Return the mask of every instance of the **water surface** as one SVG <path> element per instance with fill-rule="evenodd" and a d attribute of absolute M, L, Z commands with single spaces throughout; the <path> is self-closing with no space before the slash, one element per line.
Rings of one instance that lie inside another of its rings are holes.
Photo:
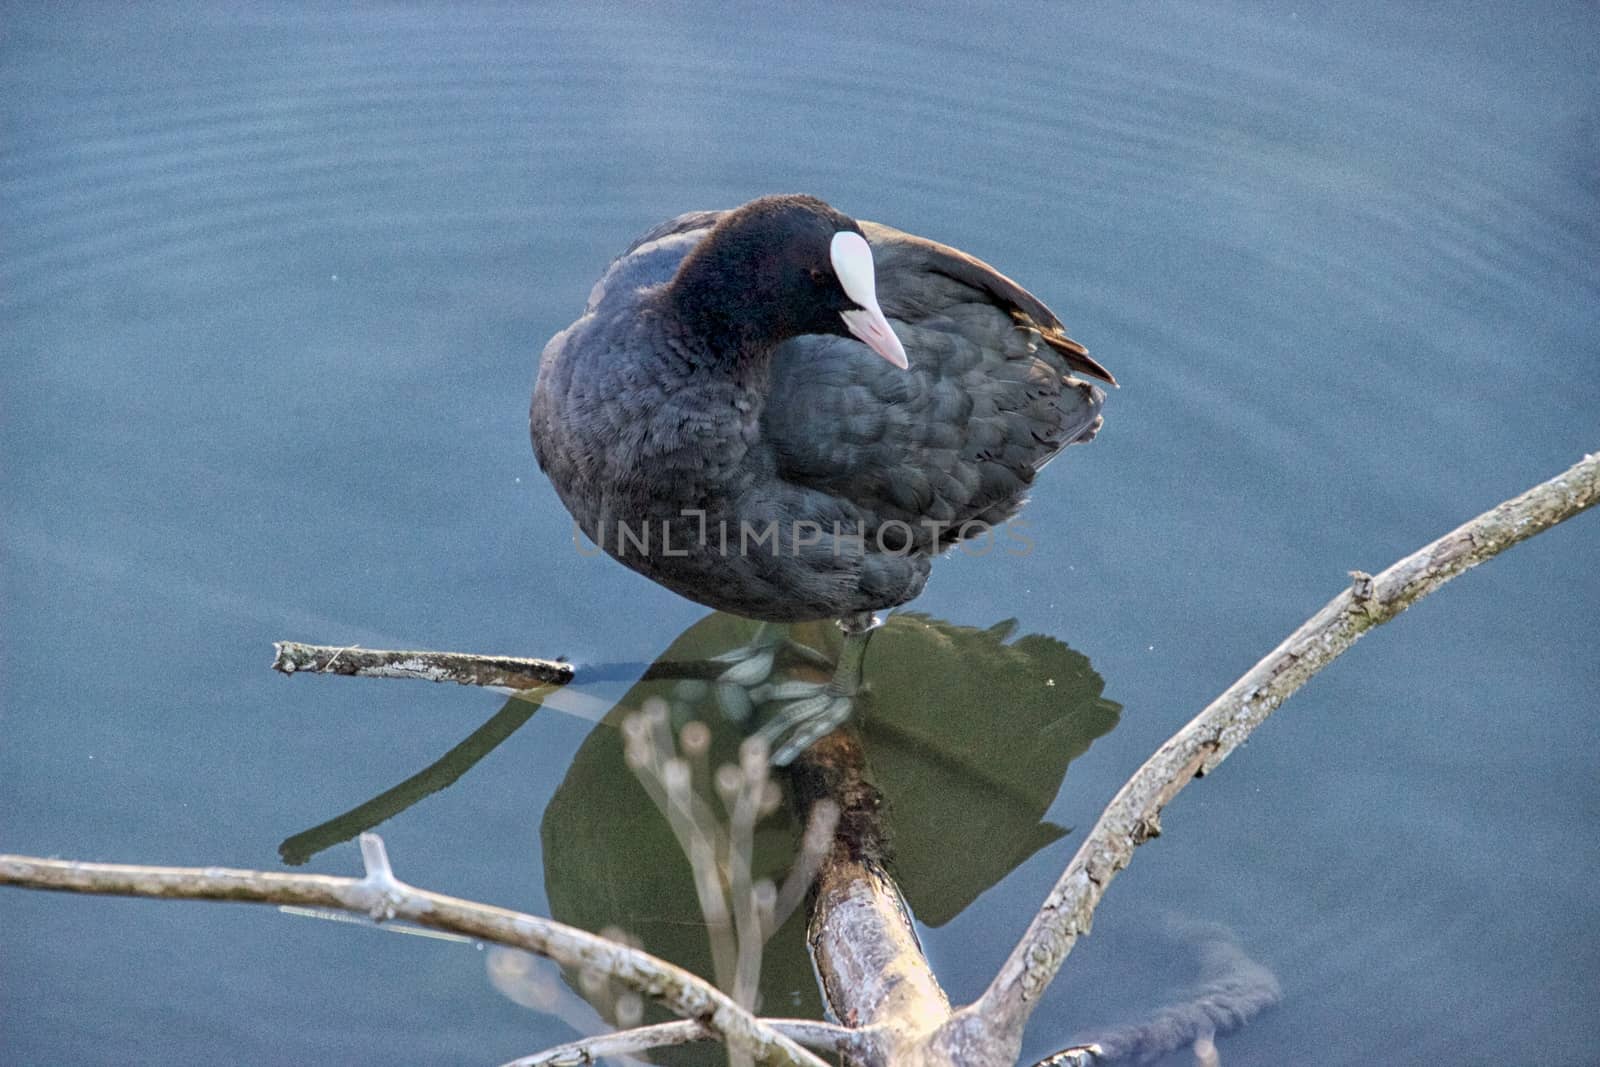
<path fill-rule="evenodd" d="M 755 15 L 735 30 L 716 7 L 604 9 L 13 7 L 0 30 L 0 256 L 5 612 L 0 804 L 4 850 L 95 859 L 275 868 L 278 844 L 425 767 L 498 710 L 498 697 L 454 688 L 271 675 L 274 638 L 648 662 L 705 614 L 604 559 L 583 559 L 526 443 L 526 399 L 543 340 L 574 317 L 607 259 L 661 217 L 791 189 L 970 250 L 1036 290 L 1120 380 L 1100 439 L 1051 466 L 1026 513 L 1033 554 L 943 560 L 917 610 L 979 630 L 1009 618 L 1088 657 L 1121 721 L 1076 760 L 1045 818 L 1067 832 L 923 937 L 954 998 L 978 993 L 1102 804 L 1147 753 L 1361 569 L 1374 570 L 1600 446 L 1594 339 L 1600 335 L 1600 17 L 1589 3 L 1488 12 L 1211 4 L 799 9 Z M 1028 1031 L 1028 1056 L 1169 1001 L 1194 973 L 1165 920 L 1220 922 L 1281 979 L 1285 1002 L 1221 1046 L 1228 1064 L 1491 1062 L 1507 1044 L 1549 1065 L 1600 1059 L 1600 894 L 1595 889 L 1598 525 L 1590 515 L 1472 573 L 1370 638 L 1297 697 L 1216 775 L 1185 794 L 1112 892 Z M 178 1063 L 221 1052 L 240 1062 L 499 1062 L 573 1036 L 568 1022 L 530 1012 L 497 993 L 475 948 L 244 909 L 10 893 L 0 914 L 0 1044 L 9 1062 Z M 547 912 L 544 811 L 593 725 L 580 717 L 538 714 L 457 783 L 382 826 L 401 878 L 452 893 Z M 348 844 L 314 858 L 315 870 L 354 873 Z"/>

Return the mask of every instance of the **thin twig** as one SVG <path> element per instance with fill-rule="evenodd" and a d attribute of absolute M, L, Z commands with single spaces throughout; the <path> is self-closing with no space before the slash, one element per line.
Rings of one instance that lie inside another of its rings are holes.
<path fill-rule="evenodd" d="M 485 969 L 490 982 L 499 993 L 513 1003 L 560 1021 L 576 1033 L 592 1037 L 610 1030 L 599 1007 L 582 992 L 585 984 L 582 973 L 574 985 L 561 977 L 561 969 L 544 959 L 522 951 L 495 945 L 485 954 Z M 631 1057 L 616 1057 L 613 1066 L 642 1067 L 641 1062 Z M 636 993 L 624 990 L 622 998 L 631 998 L 643 1012 L 642 1002 Z M 612 1013 L 625 1006 L 614 997 L 608 1006 Z M 638 1025 L 640 1016 L 615 1025 L 624 1027 Z M 629 944 L 608 928 L 602 935 Z M 610 993 L 613 983 L 606 979 L 606 993 Z"/>
<path fill-rule="evenodd" d="M 698 1020 L 732 1047 L 747 1052 L 756 1063 L 788 1067 L 824 1067 L 823 1061 L 750 1015 L 717 989 L 689 972 L 636 949 L 548 919 L 419 889 L 397 881 L 389 870 L 376 834 L 361 836 L 369 874 L 363 879 L 218 868 L 185 868 L 79 862 L 0 854 L 0 884 L 51 890 L 173 899 L 191 899 L 298 905 L 342 910 L 380 920 L 395 918 L 533 952 L 573 969 L 596 969 L 685 1018 Z"/>
<path fill-rule="evenodd" d="M 599 1062 L 603 1057 L 629 1055 L 711 1039 L 716 1036 L 711 1030 L 694 1020 L 679 1020 L 582 1039 L 508 1062 L 504 1067 L 572 1067 Z M 861 1043 L 865 1033 L 830 1023 L 795 1019 L 760 1019 L 764 1025 L 798 1043 L 814 1049 L 851 1055 Z"/>
<path fill-rule="evenodd" d="M 757 1008 L 758 982 L 766 931 L 761 920 L 760 901 L 753 885 L 751 874 L 754 850 L 754 833 L 764 791 L 769 781 L 769 749 L 755 737 L 744 740 L 739 750 L 740 764 L 735 770 L 740 780 L 734 791 L 727 830 L 727 863 L 729 899 L 733 912 L 738 948 L 732 993 L 736 1002 L 753 1011 Z"/>
<path fill-rule="evenodd" d="M 413 679 L 520 690 L 565 685 L 573 680 L 574 668 L 568 663 L 542 659 L 431 651 L 392 651 L 313 645 L 285 641 L 276 643 L 273 669 L 286 674 L 309 672 L 369 677 Z"/>
<path fill-rule="evenodd" d="M 732 993 L 738 951 L 732 921 L 717 862 L 718 841 L 723 832 L 708 807 L 693 790 L 691 761 L 678 756 L 665 701 L 651 700 L 643 711 L 624 719 L 625 760 L 666 821 L 689 864 L 696 895 L 706 927 L 713 959 L 713 977 L 718 988 Z"/>
<path fill-rule="evenodd" d="M 799 856 L 776 893 L 771 914 L 766 917 L 766 934 L 768 938 L 777 931 L 803 901 L 816 879 L 821 866 L 830 854 L 840 814 L 838 804 L 830 799 L 824 798 L 813 802 L 805 825 Z"/>
<path fill-rule="evenodd" d="M 1168 741 L 1120 789 L 1064 871 L 1024 935 L 980 1000 L 959 1014 L 982 1019 L 991 1033 L 1020 1030 L 1079 936 L 1089 931 L 1092 913 L 1115 874 L 1128 864 L 1135 848 L 1160 832 L 1159 813 L 1191 779 L 1211 771 L 1287 698 L 1370 629 L 1389 620 L 1456 575 L 1600 502 L 1600 454 L 1590 455 L 1560 475 L 1484 513 L 1374 576 L 1357 573 L 1352 587 L 1338 595 Z"/>

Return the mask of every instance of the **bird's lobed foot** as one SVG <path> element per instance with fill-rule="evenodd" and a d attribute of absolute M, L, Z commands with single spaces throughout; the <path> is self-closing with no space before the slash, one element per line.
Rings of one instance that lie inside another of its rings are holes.
<path fill-rule="evenodd" d="M 787 698 L 756 733 L 768 743 L 772 753 L 771 762 L 776 766 L 786 766 L 813 744 L 845 723 L 851 714 L 854 701 L 853 695 L 843 693 L 831 683 L 826 684 L 790 682 L 773 689 L 782 690 Z M 799 695 L 801 686 L 809 691 L 809 695 Z"/>
<path fill-rule="evenodd" d="M 712 658 L 712 662 L 729 664 L 717 679 L 717 683 L 750 688 L 764 683 L 772 673 L 778 647 L 775 642 L 742 646 Z"/>
<path fill-rule="evenodd" d="M 838 621 L 847 638 L 829 682 L 774 680 L 775 666 L 780 657 L 814 665 L 827 662 L 816 651 L 796 644 L 764 625 L 748 644 L 715 657 L 715 662 L 729 664 L 716 680 L 718 700 L 725 717 L 733 721 L 746 722 L 755 707 L 771 707 L 766 720 L 755 733 L 767 742 L 773 765 L 787 765 L 804 750 L 847 721 L 862 683 L 862 667 L 868 634 L 882 624 L 880 618 L 869 613 L 859 613 Z"/>

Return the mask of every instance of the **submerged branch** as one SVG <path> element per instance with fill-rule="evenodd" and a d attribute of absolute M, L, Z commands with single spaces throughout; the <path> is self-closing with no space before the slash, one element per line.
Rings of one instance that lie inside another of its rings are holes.
<path fill-rule="evenodd" d="M 1019 1032 L 1079 936 L 1089 931 L 1093 912 L 1113 877 L 1130 862 L 1135 847 L 1160 833 L 1159 813 L 1191 779 L 1211 771 L 1287 698 L 1370 629 L 1393 618 L 1456 575 L 1600 502 L 1600 454 L 1590 455 L 1560 475 L 1483 514 L 1373 576 L 1353 571 L 1353 586 L 1338 595 L 1168 741 L 1122 786 L 1065 870 L 984 996 L 958 1015 L 982 1019 L 986 1029 Z"/>
<path fill-rule="evenodd" d="M 279 846 L 279 853 L 285 864 L 301 866 L 319 853 L 368 831 L 431 795 L 449 787 L 526 723 L 541 705 L 534 700 L 509 699 L 500 711 L 432 764 L 398 784 L 331 819 L 287 838 Z"/>
<path fill-rule="evenodd" d="M 313 645 L 285 641 L 275 643 L 276 654 L 271 668 L 287 675 L 303 672 L 386 678 L 402 678 L 519 690 L 566 685 L 573 680 L 574 669 L 570 663 L 541 659 L 430 651 L 392 651 Z"/>
<path fill-rule="evenodd" d="M 533 952 L 570 968 L 596 970 L 688 1019 L 696 1020 L 757 1063 L 786 1067 L 824 1067 L 822 1061 L 738 1006 L 731 999 L 692 973 L 641 951 L 552 920 L 419 889 L 395 880 L 377 834 L 364 834 L 360 840 L 368 874 L 363 879 L 218 868 L 185 868 L 79 862 L 0 854 L 0 885 L 98 894 L 297 905 L 341 910 L 378 920 L 397 919 Z"/>
<path fill-rule="evenodd" d="M 1093 1033 L 1092 1041 L 1068 1052 L 1092 1050 L 1099 1059 L 1136 1064 L 1152 1063 L 1184 1048 L 1194 1049 L 1199 1063 L 1204 1046 L 1214 1043 L 1214 1037 L 1240 1028 L 1260 1012 L 1281 1002 L 1282 990 L 1273 972 L 1246 954 L 1226 927 L 1212 923 L 1179 923 L 1175 933 L 1195 948 L 1200 972 L 1196 982 L 1176 1001 L 1136 1023 Z M 1035 1067 L 1051 1067 L 1048 1059 Z"/>

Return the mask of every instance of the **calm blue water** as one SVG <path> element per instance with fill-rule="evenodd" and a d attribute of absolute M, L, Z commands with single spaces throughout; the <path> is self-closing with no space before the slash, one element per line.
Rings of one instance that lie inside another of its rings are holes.
<path fill-rule="evenodd" d="M 0 850 L 108 860 L 277 867 L 277 844 L 422 769 L 497 711 L 498 697 L 452 687 L 274 676 L 267 668 L 274 638 L 648 662 L 705 613 L 604 560 L 584 560 L 526 442 L 526 400 L 540 346 L 575 316 L 606 259 L 660 217 L 791 189 L 973 251 L 1033 288 L 1122 380 L 1099 441 L 1050 467 L 1027 514 L 1034 553 L 943 561 L 917 610 L 968 628 L 1011 618 L 1088 656 L 1121 720 L 1073 764 L 1047 819 L 1081 829 L 1150 750 L 1343 585 L 1600 447 L 1600 11 L 1586 3 L 1487 12 L 1211 4 L 766 11 L 735 26 L 717 9 L 177 9 L 10 5 L 0 21 L 0 346 L 4 581 Z M 1075 1032 L 1133 1020 L 1178 995 L 1195 963 L 1165 930 L 1168 917 L 1221 923 L 1283 983 L 1284 1003 L 1221 1044 L 1228 1065 L 1387 1063 L 1600 1063 L 1597 727 L 1600 517 L 1586 516 L 1469 575 L 1364 642 L 1296 698 L 1216 775 L 1185 793 L 1115 887 L 1030 1028 L 1026 1053 L 1042 1056 Z M 574 1035 L 567 1022 L 519 1007 L 494 989 L 477 948 L 240 908 L 7 893 L 0 897 L 0 1057 L 12 1063 L 498 1062 Z M 540 713 L 456 784 L 382 826 L 403 879 L 537 912 L 549 909 L 545 808 L 592 727 L 583 717 Z M 978 993 L 1075 845 L 1069 832 L 923 937 L 954 998 Z M 315 857 L 311 869 L 354 874 L 353 845 Z M 957 715 L 1006 721 L 978 700 Z"/>

